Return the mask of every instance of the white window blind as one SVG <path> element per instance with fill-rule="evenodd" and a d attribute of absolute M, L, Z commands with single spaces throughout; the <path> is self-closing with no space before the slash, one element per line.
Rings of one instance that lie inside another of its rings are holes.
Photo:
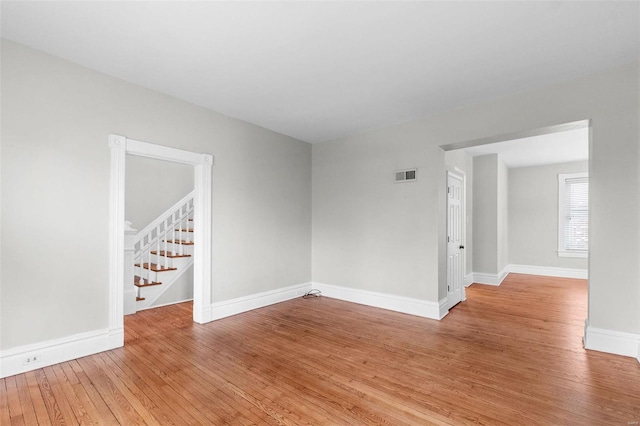
<path fill-rule="evenodd" d="M 573 174 L 559 175 L 559 191 L 560 195 L 559 204 L 559 247 L 558 252 L 560 256 L 565 256 L 586 257 L 588 248 L 589 234 L 589 221 L 588 214 L 589 210 L 588 199 L 589 190 L 588 177 L 587 173 Z"/>

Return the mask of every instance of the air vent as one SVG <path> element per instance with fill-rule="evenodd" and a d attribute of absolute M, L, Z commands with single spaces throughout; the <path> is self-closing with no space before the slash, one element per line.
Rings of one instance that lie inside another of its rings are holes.
<path fill-rule="evenodd" d="M 407 182 L 415 181 L 416 179 L 416 170 L 418 169 L 407 169 L 409 170 L 405 170 L 397 171 L 395 173 L 395 181 L 396 183 Z"/>

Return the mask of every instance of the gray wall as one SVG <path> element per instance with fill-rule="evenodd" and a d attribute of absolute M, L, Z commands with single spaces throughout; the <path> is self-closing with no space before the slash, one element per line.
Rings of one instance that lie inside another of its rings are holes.
<path fill-rule="evenodd" d="M 637 266 L 640 254 L 639 138 L 639 70 L 637 63 L 598 74 L 498 99 L 478 105 L 344 138 L 313 146 L 313 281 L 436 301 L 446 295 L 446 282 L 443 278 L 446 253 L 444 238 L 444 156 L 439 146 L 517 132 L 586 119 L 592 119 L 590 159 L 591 209 L 591 245 L 589 297 L 589 320 L 592 327 L 636 333 L 640 333 L 640 271 Z M 419 181 L 409 186 L 392 185 L 392 170 L 419 166 Z M 617 250 L 620 235 L 626 235 L 628 244 L 623 251 Z M 479 184 L 474 178 L 474 209 Z M 477 234 L 478 226 L 474 223 L 474 246 L 478 244 Z M 626 206 L 612 215 L 611 206 Z"/>
<path fill-rule="evenodd" d="M 172 286 L 167 289 L 152 305 L 152 307 L 156 307 L 183 301 L 193 299 L 193 264 L 174 282 Z"/>
<path fill-rule="evenodd" d="M 434 201 L 438 198 L 438 188 L 430 184 L 441 177 L 444 186 L 444 152 L 438 149 L 432 157 L 419 137 L 411 137 L 383 131 L 372 134 L 356 136 L 350 139 L 313 145 L 313 278 L 315 282 L 351 287 L 364 290 L 386 292 L 391 288 L 403 295 L 430 300 L 437 298 L 437 289 L 418 285 L 425 280 L 438 281 L 438 247 L 426 244 L 427 237 L 438 233 L 439 207 Z M 417 168 L 417 182 L 394 183 L 394 170 Z"/>
<path fill-rule="evenodd" d="M 474 183 L 473 204 L 473 238 L 475 243 L 473 249 L 473 273 L 498 274 L 498 239 L 499 235 L 498 226 L 498 158 L 497 154 L 478 156 L 473 158 Z"/>
<path fill-rule="evenodd" d="M 194 189 L 194 166 L 143 157 L 128 155 L 125 161 L 126 174 L 125 191 L 125 219 L 132 222 L 133 229 L 141 230 L 178 201 Z"/>
<path fill-rule="evenodd" d="M 498 154 L 490 154 L 486 155 L 473 157 L 474 183 L 475 189 L 472 215 L 474 225 L 473 272 L 491 274 L 499 274 L 508 264 L 508 169 Z"/>
<path fill-rule="evenodd" d="M 520 265 L 540 266 L 582 269 L 586 270 L 588 266 L 588 259 L 558 257 L 557 253 L 558 243 L 558 174 L 565 173 L 588 172 L 588 161 L 509 169 L 509 263 Z"/>
<path fill-rule="evenodd" d="M 214 155 L 212 186 L 213 216 L 212 301 L 216 302 L 311 281 L 311 145 L 122 81 L 13 43 L 2 40 L 2 157 L 1 161 L 2 231 L 1 247 L 2 253 L 1 350 L 108 327 L 108 230 L 110 153 L 107 142 L 109 132 L 135 139 Z"/>
<path fill-rule="evenodd" d="M 509 170 L 498 154 L 497 163 L 497 239 L 497 271 L 500 272 L 508 265 L 509 244 L 508 235 L 509 235 L 508 220 L 509 215 L 508 210 L 508 189 L 509 185 L 508 176 Z"/>

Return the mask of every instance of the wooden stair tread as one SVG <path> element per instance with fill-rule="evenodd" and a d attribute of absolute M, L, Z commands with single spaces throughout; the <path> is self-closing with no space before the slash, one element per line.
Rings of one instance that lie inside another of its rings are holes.
<path fill-rule="evenodd" d="M 180 231 L 183 232 L 194 232 L 194 229 L 192 228 L 176 228 L 175 231 L 180 232 Z"/>
<path fill-rule="evenodd" d="M 159 255 L 162 256 L 170 258 L 176 258 L 191 257 L 191 255 L 189 254 L 182 254 L 182 255 L 175 253 L 177 254 L 171 254 L 171 252 L 167 252 L 170 254 L 165 254 L 165 250 L 161 250 Z M 159 253 L 156 251 L 151 251 L 152 254 L 156 255 Z"/>
<path fill-rule="evenodd" d="M 150 264 L 150 269 L 149 267 L 149 263 L 144 263 L 143 265 L 144 269 L 149 269 L 154 272 L 163 272 L 177 270 L 177 268 L 173 268 L 171 267 L 167 268 L 157 264 L 153 263 Z M 140 267 L 140 263 L 136 263 L 135 265 L 136 267 Z"/>
<path fill-rule="evenodd" d="M 150 281 L 144 278 L 142 278 L 136 275 L 135 277 L 134 275 L 134 285 L 138 287 L 146 287 L 160 285 L 163 283 L 161 282 L 153 282 L 155 281 L 150 282 Z M 142 283 L 140 282 L 142 279 Z M 141 299 L 144 300 L 144 299 L 145 298 Z"/>
<path fill-rule="evenodd" d="M 168 242 L 168 243 L 172 243 L 184 245 L 193 245 L 194 243 L 190 241 L 180 240 L 162 240 Z"/>
<path fill-rule="evenodd" d="M 136 301 L 141 301 L 146 300 L 144 297 L 136 297 Z"/>

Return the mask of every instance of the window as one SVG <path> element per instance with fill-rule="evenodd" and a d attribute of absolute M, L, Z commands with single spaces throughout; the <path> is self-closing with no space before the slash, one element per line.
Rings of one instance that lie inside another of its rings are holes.
<path fill-rule="evenodd" d="M 588 257 L 589 224 L 588 211 L 589 213 L 588 200 L 588 173 L 575 173 L 573 174 L 558 174 L 559 186 L 558 256 L 563 257 L 580 257 L 584 258 Z"/>

